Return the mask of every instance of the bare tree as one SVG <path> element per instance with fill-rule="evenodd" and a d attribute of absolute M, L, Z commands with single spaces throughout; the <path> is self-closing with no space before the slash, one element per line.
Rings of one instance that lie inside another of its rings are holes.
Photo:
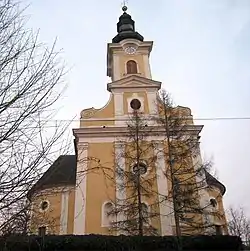
<path fill-rule="evenodd" d="M 52 120 L 56 112 L 53 108 L 54 103 L 59 99 L 65 87 L 63 80 L 64 72 L 64 67 L 59 57 L 58 53 L 54 51 L 55 44 L 50 49 L 38 41 L 38 34 L 26 29 L 22 11 L 20 11 L 20 7 L 16 1 L 8 0 L 4 0 L 0 2 L 0 114 L 0 217 L 0 228 L 6 226 L 5 221 L 9 211 L 19 215 L 19 209 L 15 205 L 25 198 L 27 192 L 36 180 L 41 177 L 45 169 L 58 152 L 65 150 L 66 145 L 61 137 L 65 132 L 69 123 L 59 122 L 53 122 Z"/>
<path fill-rule="evenodd" d="M 23 204 L 23 201 L 19 201 L 21 202 L 15 203 L 15 209 L 10 211 L 5 210 L 5 215 L 4 214 L 5 220 L 1 227 L 1 235 L 5 235 L 3 236 L 14 234 L 27 234 L 28 232 L 28 223 L 30 218 L 30 214 L 28 208 L 28 204 Z"/>
<path fill-rule="evenodd" d="M 228 212 L 227 210 L 228 226 L 229 234 L 241 237 L 242 241 L 248 246 L 250 246 L 250 220 L 246 215 L 244 210 L 241 206 L 240 208 L 229 207 Z"/>

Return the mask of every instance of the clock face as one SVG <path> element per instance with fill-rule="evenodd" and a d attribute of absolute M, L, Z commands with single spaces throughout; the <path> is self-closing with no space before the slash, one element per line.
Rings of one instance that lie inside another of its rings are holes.
<path fill-rule="evenodd" d="M 134 54 L 136 52 L 136 48 L 132 46 L 127 47 L 125 48 L 125 52 L 128 54 Z"/>

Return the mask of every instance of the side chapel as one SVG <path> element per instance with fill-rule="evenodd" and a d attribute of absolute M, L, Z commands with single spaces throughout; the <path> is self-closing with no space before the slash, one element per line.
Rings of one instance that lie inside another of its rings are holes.
<path fill-rule="evenodd" d="M 149 59 L 153 46 L 153 41 L 145 41 L 143 36 L 135 30 L 135 23 L 127 12 L 127 6 L 123 6 L 123 13 L 119 18 L 117 25 L 117 34 L 107 46 L 107 76 L 111 77 L 111 82 L 107 84 L 107 90 L 110 94 L 110 98 L 104 107 L 97 109 L 93 108 L 85 109 L 81 112 L 79 128 L 73 129 L 75 151 L 75 155 L 62 155 L 54 162 L 28 193 L 28 197 L 32 205 L 30 227 L 31 232 L 37 234 L 58 234 L 62 235 L 69 234 L 81 235 L 88 234 L 120 234 L 119 231 L 111 233 L 108 211 L 114 201 L 118 198 L 126 196 L 126 192 L 122 193 L 104 179 L 102 174 L 97 171 L 89 172 L 84 171 L 95 167 L 100 163 L 111 169 L 116 167 L 116 156 L 125 151 L 126 146 L 121 144 L 121 139 L 125 137 L 128 129 L 127 121 L 134 108 L 133 104 L 137 104 L 140 112 L 145 116 L 158 116 L 159 96 L 159 90 L 161 90 L 161 82 L 152 79 Z M 223 207 L 223 196 L 225 192 L 225 186 L 214 177 L 207 172 L 206 176 L 207 188 L 200 196 L 201 203 L 205 201 L 211 204 L 211 210 L 218 211 L 223 217 L 219 219 L 215 217 L 210 218 L 217 234 L 227 234 L 225 214 Z M 175 235 L 173 214 L 169 213 L 167 205 L 158 204 L 159 216 L 152 222 L 159 235 Z M 155 188 L 161 195 L 167 195 L 169 183 L 163 173 L 167 166 L 166 160 L 156 158 L 158 163 L 147 169 L 156 177 Z M 185 107 L 178 107 L 185 111 L 191 119 L 190 129 L 198 139 L 203 126 L 194 125 L 190 109 Z M 165 135 L 149 136 L 150 141 L 158 142 L 159 149 L 161 146 L 160 142 L 164 139 Z M 124 169 L 128 168 L 126 158 L 122 156 L 119 160 L 119 166 Z M 200 154 L 194 157 L 193 161 L 202 162 Z M 145 198 L 145 206 L 150 208 L 150 202 Z M 148 125 L 154 127 L 149 120 Z M 118 178 L 116 182 L 124 182 Z"/>

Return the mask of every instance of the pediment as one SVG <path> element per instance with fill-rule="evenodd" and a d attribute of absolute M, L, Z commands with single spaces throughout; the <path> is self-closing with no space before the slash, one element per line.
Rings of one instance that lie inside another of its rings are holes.
<path fill-rule="evenodd" d="M 107 84 L 107 90 L 111 92 L 116 91 L 114 90 L 135 89 L 144 89 L 159 90 L 161 87 L 161 82 L 139 76 L 135 74 L 133 75 L 131 75 L 118 80 Z"/>

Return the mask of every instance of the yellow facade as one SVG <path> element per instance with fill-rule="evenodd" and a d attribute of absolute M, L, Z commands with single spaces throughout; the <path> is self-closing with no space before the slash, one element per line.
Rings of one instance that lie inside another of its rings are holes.
<path fill-rule="evenodd" d="M 167 157 L 168 151 L 165 126 L 160 126 L 157 121 L 164 117 L 164 107 L 159 95 L 161 88 L 161 83 L 152 79 L 149 60 L 150 53 L 154 42 L 146 41 L 133 30 L 124 37 L 123 30 L 133 28 L 125 26 L 132 18 L 124 12 L 118 24 L 119 29 L 118 34 L 108 46 L 107 59 L 107 73 L 111 80 L 107 87 L 110 97 L 106 105 L 101 109 L 89 108 L 81 111 L 79 128 L 73 130 L 76 154 L 74 161 L 66 166 L 67 170 L 72 169 L 76 179 L 61 186 L 50 184 L 50 190 L 57 190 L 57 192 L 47 193 L 48 189 L 40 188 L 30 195 L 33 211 L 30 224 L 32 232 L 37 232 L 39 227 L 46 226 L 48 233 L 65 234 L 132 234 L 137 231 L 125 232 L 125 227 L 113 228 L 112 222 L 125 222 L 127 216 L 123 216 L 130 211 L 124 202 L 132 204 L 134 189 L 129 173 L 133 172 L 135 166 L 139 166 L 138 161 L 145 163 L 146 171 L 137 182 L 145 182 L 145 191 L 141 191 L 141 202 L 145 204 L 148 215 L 152 216 L 145 225 L 145 234 L 150 234 L 149 225 L 157 235 L 175 235 L 175 224 L 173 210 L 173 202 L 169 199 L 172 195 L 172 181 L 170 177 L 170 166 Z M 207 183 L 207 187 L 201 192 L 197 190 L 193 195 L 200 206 L 206 200 L 209 204 L 211 198 L 215 199 L 217 204 L 213 206 L 209 206 L 211 214 L 208 218 L 211 226 L 215 225 L 222 226 L 223 234 L 227 232 L 222 197 L 224 193 L 222 184 L 215 180 Z M 197 177 L 193 177 L 196 163 L 201 162 L 199 150 L 195 155 L 186 154 L 185 160 L 174 164 L 176 168 L 190 171 L 179 176 L 180 180 L 189 179 L 196 183 Z M 185 116 L 188 128 L 187 133 L 198 140 L 202 126 L 194 125 L 190 108 L 178 106 L 170 111 L 177 116 Z M 135 133 L 131 133 L 129 124 L 136 111 L 137 116 L 139 114 L 146 132 L 143 138 L 139 139 L 136 150 L 134 146 L 136 142 L 130 139 L 135 137 Z M 204 229 L 198 231 L 192 230 L 186 230 L 185 225 L 181 224 L 182 234 L 206 233 Z M 120 207 L 119 213 L 107 215 L 105 209 L 107 205 L 114 206 L 114 210 Z M 203 225 L 204 217 L 200 215 L 193 215 L 197 224 Z M 46 210 L 39 209 L 43 201 L 49 201 Z M 133 108 L 131 103 L 135 100 L 141 105 L 137 110 Z M 122 178 L 116 173 L 119 168 L 128 176 Z M 186 147 L 178 145 L 178 149 Z M 141 154 L 137 153 L 140 147 Z"/>

